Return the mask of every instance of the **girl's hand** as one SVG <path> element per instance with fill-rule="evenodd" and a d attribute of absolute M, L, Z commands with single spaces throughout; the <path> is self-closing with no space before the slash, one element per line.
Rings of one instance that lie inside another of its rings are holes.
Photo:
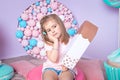
<path fill-rule="evenodd" d="M 67 71 L 69 69 L 63 65 L 62 66 L 62 71 Z"/>
<path fill-rule="evenodd" d="M 58 39 L 58 38 L 55 37 L 51 35 L 48 35 L 49 39 L 54 42 L 59 40 Z"/>

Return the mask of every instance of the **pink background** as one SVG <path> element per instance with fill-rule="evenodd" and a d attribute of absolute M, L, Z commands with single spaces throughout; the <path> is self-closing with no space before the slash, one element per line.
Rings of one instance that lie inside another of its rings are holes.
<path fill-rule="evenodd" d="M 102 0 L 57 0 L 67 6 L 73 13 L 77 20 L 80 26 L 82 24 L 84 20 L 88 20 L 90 21 L 99 27 L 98 33 L 84 54 L 83 57 L 94 58 L 104 60 L 106 60 L 108 55 L 118 48 L 118 36 L 117 38 L 118 32 L 118 9 L 107 6 Z M 24 10 L 32 4 L 38 0 L 11 0 L 13 1 L 5 0 L 1 0 L 0 3 L 0 59 L 4 59 L 9 58 L 20 56 L 27 55 L 25 51 L 22 47 L 20 43 L 18 42 L 16 36 L 15 38 L 15 34 L 17 27 L 18 22 L 17 20 L 18 18 Z"/>

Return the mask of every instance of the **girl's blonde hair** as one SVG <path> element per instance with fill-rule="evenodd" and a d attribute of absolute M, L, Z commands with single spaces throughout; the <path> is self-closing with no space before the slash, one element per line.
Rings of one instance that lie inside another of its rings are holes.
<path fill-rule="evenodd" d="M 44 42 L 48 44 L 52 44 L 54 43 L 50 40 L 49 39 L 47 35 L 46 29 L 45 31 L 43 24 L 44 25 L 48 20 L 53 19 L 60 25 L 61 32 L 62 31 L 60 39 L 61 43 L 67 44 L 69 40 L 69 35 L 66 31 L 66 29 L 61 19 L 55 14 L 52 14 L 45 16 L 41 19 L 40 23 L 41 27 L 41 31 Z"/>

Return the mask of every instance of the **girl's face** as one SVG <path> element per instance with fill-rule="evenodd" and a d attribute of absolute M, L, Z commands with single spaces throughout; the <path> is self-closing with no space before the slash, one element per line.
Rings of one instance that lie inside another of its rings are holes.
<path fill-rule="evenodd" d="M 47 22 L 46 21 L 44 25 L 43 25 L 45 30 L 46 30 L 48 37 L 51 38 L 48 36 L 51 36 L 58 39 L 60 38 L 62 32 L 59 24 L 53 19 L 49 19 Z"/>

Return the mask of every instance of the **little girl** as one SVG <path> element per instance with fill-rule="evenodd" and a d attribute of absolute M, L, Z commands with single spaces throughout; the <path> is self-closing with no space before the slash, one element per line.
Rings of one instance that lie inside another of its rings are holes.
<path fill-rule="evenodd" d="M 67 50 L 68 46 L 69 45 L 71 40 L 67 32 L 66 33 L 66 29 L 63 23 L 59 17 L 55 14 L 51 14 L 46 16 L 45 16 L 41 19 L 40 23 L 41 27 L 41 32 L 43 33 L 42 36 L 45 43 L 45 47 L 47 58 L 46 62 L 43 65 L 43 80 L 74 80 L 75 76 L 75 71 L 73 70 L 71 70 L 67 68 L 61 64 L 62 57 L 63 57 Z"/>

